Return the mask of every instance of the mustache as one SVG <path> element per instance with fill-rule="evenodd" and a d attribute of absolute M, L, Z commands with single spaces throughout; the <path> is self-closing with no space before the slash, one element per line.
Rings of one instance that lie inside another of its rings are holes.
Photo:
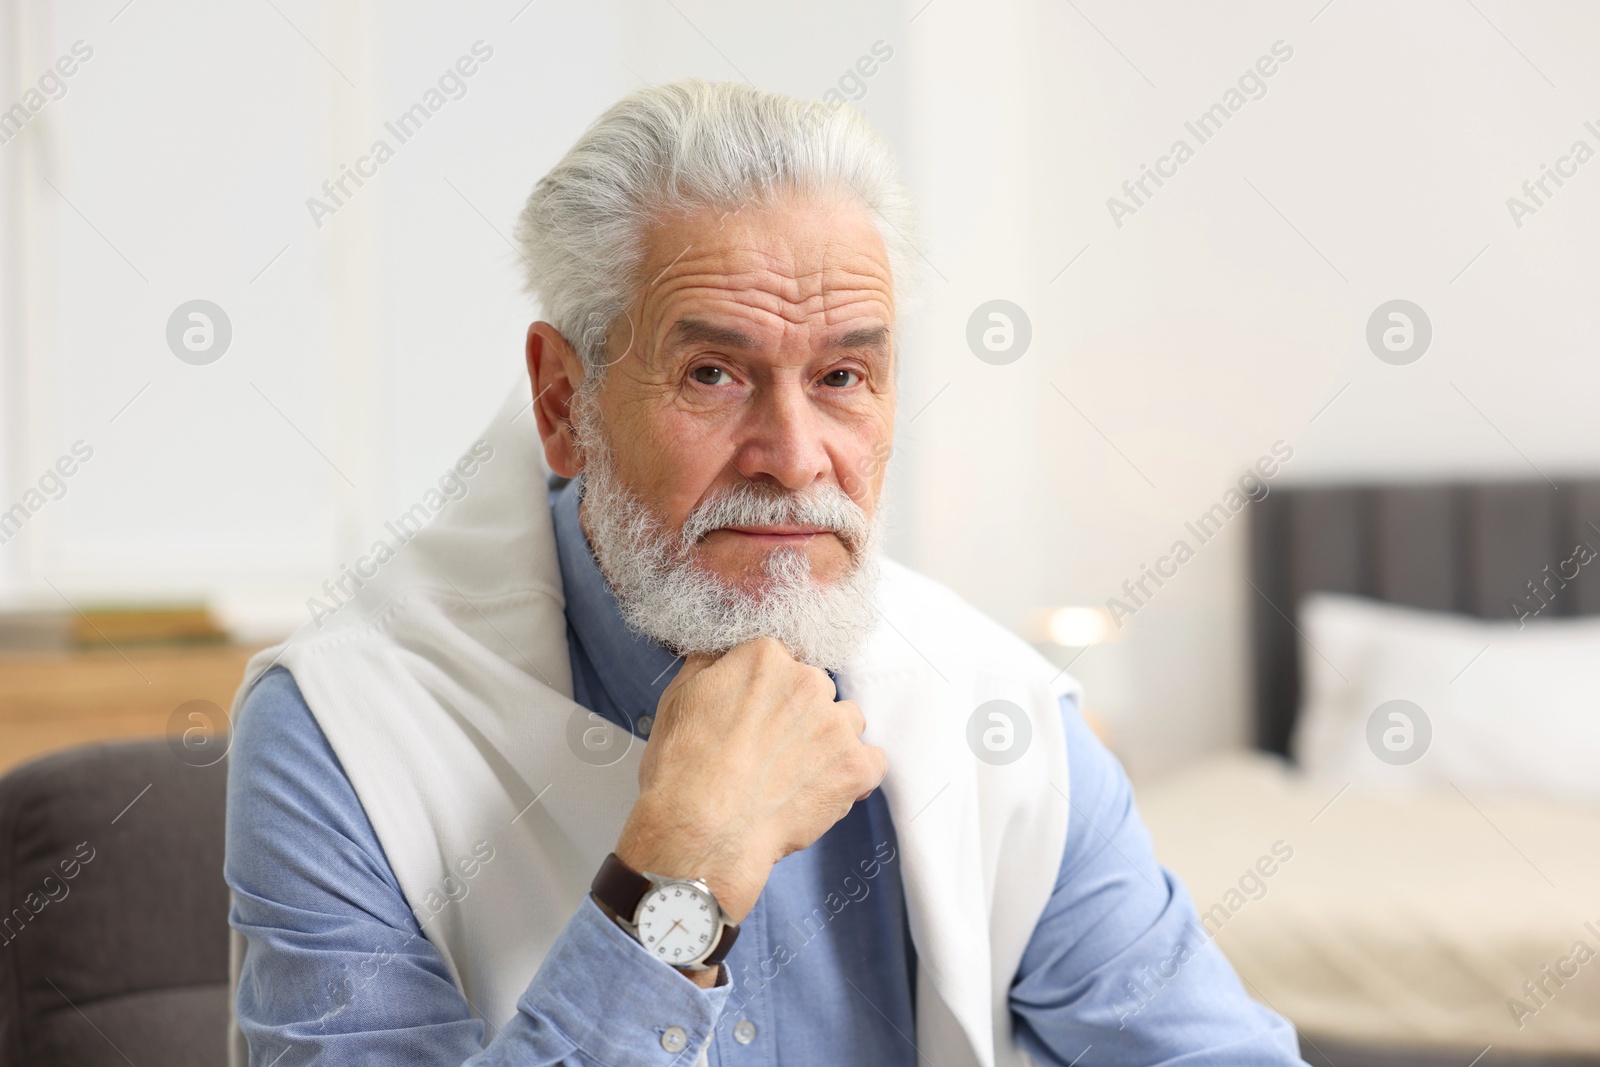
<path fill-rule="evenodd" d="M 829 484 L 817 484 L 800 491 L 774 490 L 747 483 L 727 488 L 696 506 L 685 522 L 680 535 L 683 548 L 689 548 L 713 531 L 728 527 L 798 525 L 814 527 L 834 533 L 852 554 L 858 553 L 870 539 L 871 521 L 865 511 L 840 488 Z"/>

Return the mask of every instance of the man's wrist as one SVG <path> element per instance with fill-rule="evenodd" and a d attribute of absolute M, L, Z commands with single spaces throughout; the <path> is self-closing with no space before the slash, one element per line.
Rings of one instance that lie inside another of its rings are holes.
<path fill-rule="evenodd" d="M 706 884 L 732 922 L 742 922 L 758 897 L 772 866 L 758 858 L 766 854 L 748 844 L 738 850 L 715 843 L 705 830 L 689 824 L 688 818 L 674 806 L 652 803 L 641 797 L 624 827 L 614 851 L 631 868 L 673 878 L 698 879 Z"/>

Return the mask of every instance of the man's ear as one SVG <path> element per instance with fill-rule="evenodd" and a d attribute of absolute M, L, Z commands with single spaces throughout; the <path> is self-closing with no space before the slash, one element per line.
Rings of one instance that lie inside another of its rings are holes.
<path fill-rule="evenodd" d="M 533 395 L 533 407 L 547 462 L 554 473 L 565 478 L 575 477 L 583 468 L 571 419 L 571 402 L 583 379 L 585 371 L 581 360 L 566 339 L 550 324 L 542 321 L 530 325 L 526 341 L 526 362 Z"/>

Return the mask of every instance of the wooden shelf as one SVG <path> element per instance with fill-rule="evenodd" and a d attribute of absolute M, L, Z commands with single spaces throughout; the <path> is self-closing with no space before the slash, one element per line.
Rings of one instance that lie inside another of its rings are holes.
<path fill-rule="evenodd" d="M 227 713 L 247 663 L 257 648 L 225 644 L 190 645 L 152 645 L 64 652 L 0 653 L 0 773 L 46 752 L 96 741 L 164 736 L 173 713 L 183 703 L 203 699 Z"/>

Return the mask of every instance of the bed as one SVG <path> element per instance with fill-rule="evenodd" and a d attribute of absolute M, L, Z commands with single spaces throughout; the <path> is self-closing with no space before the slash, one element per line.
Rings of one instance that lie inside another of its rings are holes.
<path fill-rule="evenodd" d="M 1495 671 L 1515 677 L 1517 642 L 1572 636 L 1575 648 L 1600 648 L 1600 563 L 1576 562 L 1573 546 L 1600 545 L 1600 481 L 1564 481 L 1559 489 L 1544 482 L 1281 488 L 1251 507 L 1249 567 L 1256 749 L 1210 760 L 1139 790 L 1139 803 L 1162 858 L 1189 886 L 1207 932 L 1228 955 L 1253 993 L 1296 1022 L 1308 1062 L 1346 1067 L 1600 1065 L 1600 804 L 1600 766 L 1582 721 L 1507 709 L 1525 719 L 1495 720 Z M 1374 726 L 1341 757 L 1309 728 L 1307 707 L 1327 721 L 1317 689 L 1330 686 L 1338 655 L 1309 645 L 1306 605 L 1351 599 L 1344 609 L 1459 633 L 1458 649 L 1489 632 L 1487 667 L 1476 657 L 1435 691 L 1490 705 L 1478 718 L 1476 749 L 1461 744 L 1463 712 L 1435 723 L 1437 749 L 1406 766 L 1390 766 Z M 1600 725 L 1600 688 L 1587 684 L 1600 656 L 1572 653 L 1560 661 L 1576 694 L 1567 712 Z M 1527 761 L 1543 745 L 1553 769 L 1547 784 Z M 1317 752 L 1315 774 L 1291 758 Z M 1504 728 L 1522 720 L 1538 738 Z"/>

